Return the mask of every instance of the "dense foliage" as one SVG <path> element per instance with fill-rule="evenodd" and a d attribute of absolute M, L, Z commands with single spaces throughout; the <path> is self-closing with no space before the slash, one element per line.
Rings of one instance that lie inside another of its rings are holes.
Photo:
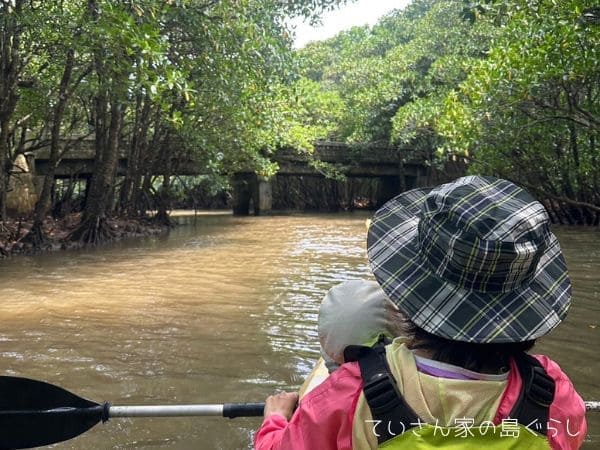
<path fill-rule="evenodd" d="M 483 0 L 479 2 L 451 0 L 415 0 L 404 10 L 391 13 L 372 28 L 358 26 L 327 41 L 312 43 L 299 52 L 303 77 L 318 83 L 323 94 L 339 97 L 342 103 L 339 121 L 328 137 L 353 142 L 382 141 L 401 147 L 405 160 L 418 154 L 434 165 L 452 159 L 465 159 L 472 173 L 501 176 L 520 183 L 538 195 L 557 222 L 598 224 L 600 220 L 600 153 L 598 146 L 600 67 L 600 10 L 587 1 L 523 0 Z"/>
<path fill-rule="evenodd" d="M 445 100 L 445 118 L 440 124 L 441 131 L 447 139 L 445 147 L 447 151 L 467 154 L 471 150 L 473 171 L 495 174 L 517 181 L 539 195 L 556 221 L 568 223 L 598 223 L 600 208 L 600 149 L 598 142 L 600 127 L 600 10 L 591 8 L 591 2 L 571 0 L 558 2 L 550 0 L 526 1 L 512 0 L 487 4 L 479 12 L 477 20 L 495 25 L 499 30 L 487 57 L 474 65 L 467 80 Z"/>

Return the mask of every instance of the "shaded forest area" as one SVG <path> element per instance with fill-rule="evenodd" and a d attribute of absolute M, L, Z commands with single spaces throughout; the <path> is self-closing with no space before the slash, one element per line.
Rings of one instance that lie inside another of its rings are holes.
<path fill-rule="evenodd" d="M 343 0 L 158 1 L 52 1 L 0 0 L 0 230 L 2 253 L 8 253 L 7 242 L 18 241 L 34 249 L 45 247 L 61 229 L 65 241 L 86 244 L 103 242 L 122 235 L 114 221 L 145 226 L 149 211 L 155 211 L 154 222 L 168 228 L 168 211 L 175 206 L 222 206 L 228 203 L 231 175 L 240 169 L 253 170 L 262 177 L 275 177 L 278 167 L 272 158 L 280 148 L 293 148 L 310 156 L 315 142 L 325 140 L 354 144 L 381 143 L 420 155 L 433 172 L 451 160 L 466 164 L 469 172 L 503 177 L 525 186 L 545 204 L 555 223 L 596 225 L 600 223 L 600 152 L 597 145 L 600 126 L 600 9 L 588 0 L 513 0 L 415 0 L 404 9 L 390 12 L 373 27 L 356 27 L 299 50 L 292 50 L 293 33 L 288 24 L 289 17 L 317 18 L 322 11 L 344 4 Z M 336 168 L 320 165 L 319 172 L 334 175 L 314 191 L 298 181 L 274 182 L 280 205 L 308 207 L 318 194 L 337 207 L 373 206 L 368 193 L 370 180 L 360 188 L 347 181 L 343 190 L 336 179 Z M 96 166 L 82 193 L 82 179 L 57 182 L 53 174 L 65 151 L 64 138 L 92 139 Z M 21 159 L 43 149 L 49 152 L 49 174 L 29 182 L 29 211 L 26 215 L 11 206 L 10 197 L 22 175 Z M 191 157 L 205 168 L 203 177 L 178 177 L 173 162 Z M 125 151 L 129 160 L 125 176 L 115 176 L 119 151 Z M 348 188 L 365 201 L 347 203 Z M 70 225 L 54 225 L 65 219 Z"/>

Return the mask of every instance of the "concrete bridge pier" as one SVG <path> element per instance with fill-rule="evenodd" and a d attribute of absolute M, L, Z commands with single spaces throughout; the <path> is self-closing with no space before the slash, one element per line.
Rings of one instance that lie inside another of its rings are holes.
<path fill-rule="evenodd" d="M 233 213 L 236 215 L 248 215 L 252 212 L 255 215 L 260 215 L 269 214 L 272 209 L 272 200 L 273 200 L 271 183 L 267 178 L 259 176 L 253 173 L 235 173 L 232 181 L 233 193 Z"/>
<path fill-rule="evenodd" d="M 379 183 L 376 196 L 377 203 L 376 206 L 378 208 L 401 192 L 402 192 L 402 184 L 399 176 L 382 176 Z"/>

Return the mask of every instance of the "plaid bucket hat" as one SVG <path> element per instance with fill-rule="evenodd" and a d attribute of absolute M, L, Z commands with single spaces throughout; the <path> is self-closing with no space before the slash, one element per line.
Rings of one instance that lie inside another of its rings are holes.
<path fill-rule="evenodd" d="M 571 286 L 565 261 L 557 239 L 549 230 L 549 218 L 543 206 L 524 190 L 511 182 L 491 177 L 467 176 L 431 189 L 416 189 L 403 193 L 389 201 L 375 213 L 368 231 L 367 247 L 369 262 L 374 275 L 386 294 L 417 326 L 434 335 L 453 340 L 477 343 L 505 343 L 531 340 L 548 333 L 564 319 L 570 306 Z"/>

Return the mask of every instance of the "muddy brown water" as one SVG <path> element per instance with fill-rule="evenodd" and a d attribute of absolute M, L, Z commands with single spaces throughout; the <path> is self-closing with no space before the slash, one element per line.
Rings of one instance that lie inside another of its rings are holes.
<path fill-rule="evenodd" d="M 182 224 L 166 236 L 114 244 L 100 249 L 66 252 L 0 261 L 0 354 L 3 375 L 18 375 L 47 381 L 95 401 L 111 401 L 113 405 L 150 404 L 213 403 L 260 400 L 276 389 L 295 389 L 300 385 L 319 356 L 316 326 L 318 306 L 326 290 L 342 280 L 369 277 L 365 253 L 366 213 L 326 215 L 300 215 L 240 218 L 225 214 L 178 218 Z M 557 360 L 586 399 L 600 400 L 600 362 L 597 355 L 600 342 L 600 232 L 588 229 L 556 228 L 557 233 L 567 257 L 574 286 L 574 302 L 566 322 L 535 347 Z M 198 418 L 115 419 L 97 426 L 77 438 L 54 446 L 58 449 L 250 449 L 253 433 L 260 419 Z M 600 412 L 587 414 L 590 431 L 586 448 L 600 447 Z"/>

